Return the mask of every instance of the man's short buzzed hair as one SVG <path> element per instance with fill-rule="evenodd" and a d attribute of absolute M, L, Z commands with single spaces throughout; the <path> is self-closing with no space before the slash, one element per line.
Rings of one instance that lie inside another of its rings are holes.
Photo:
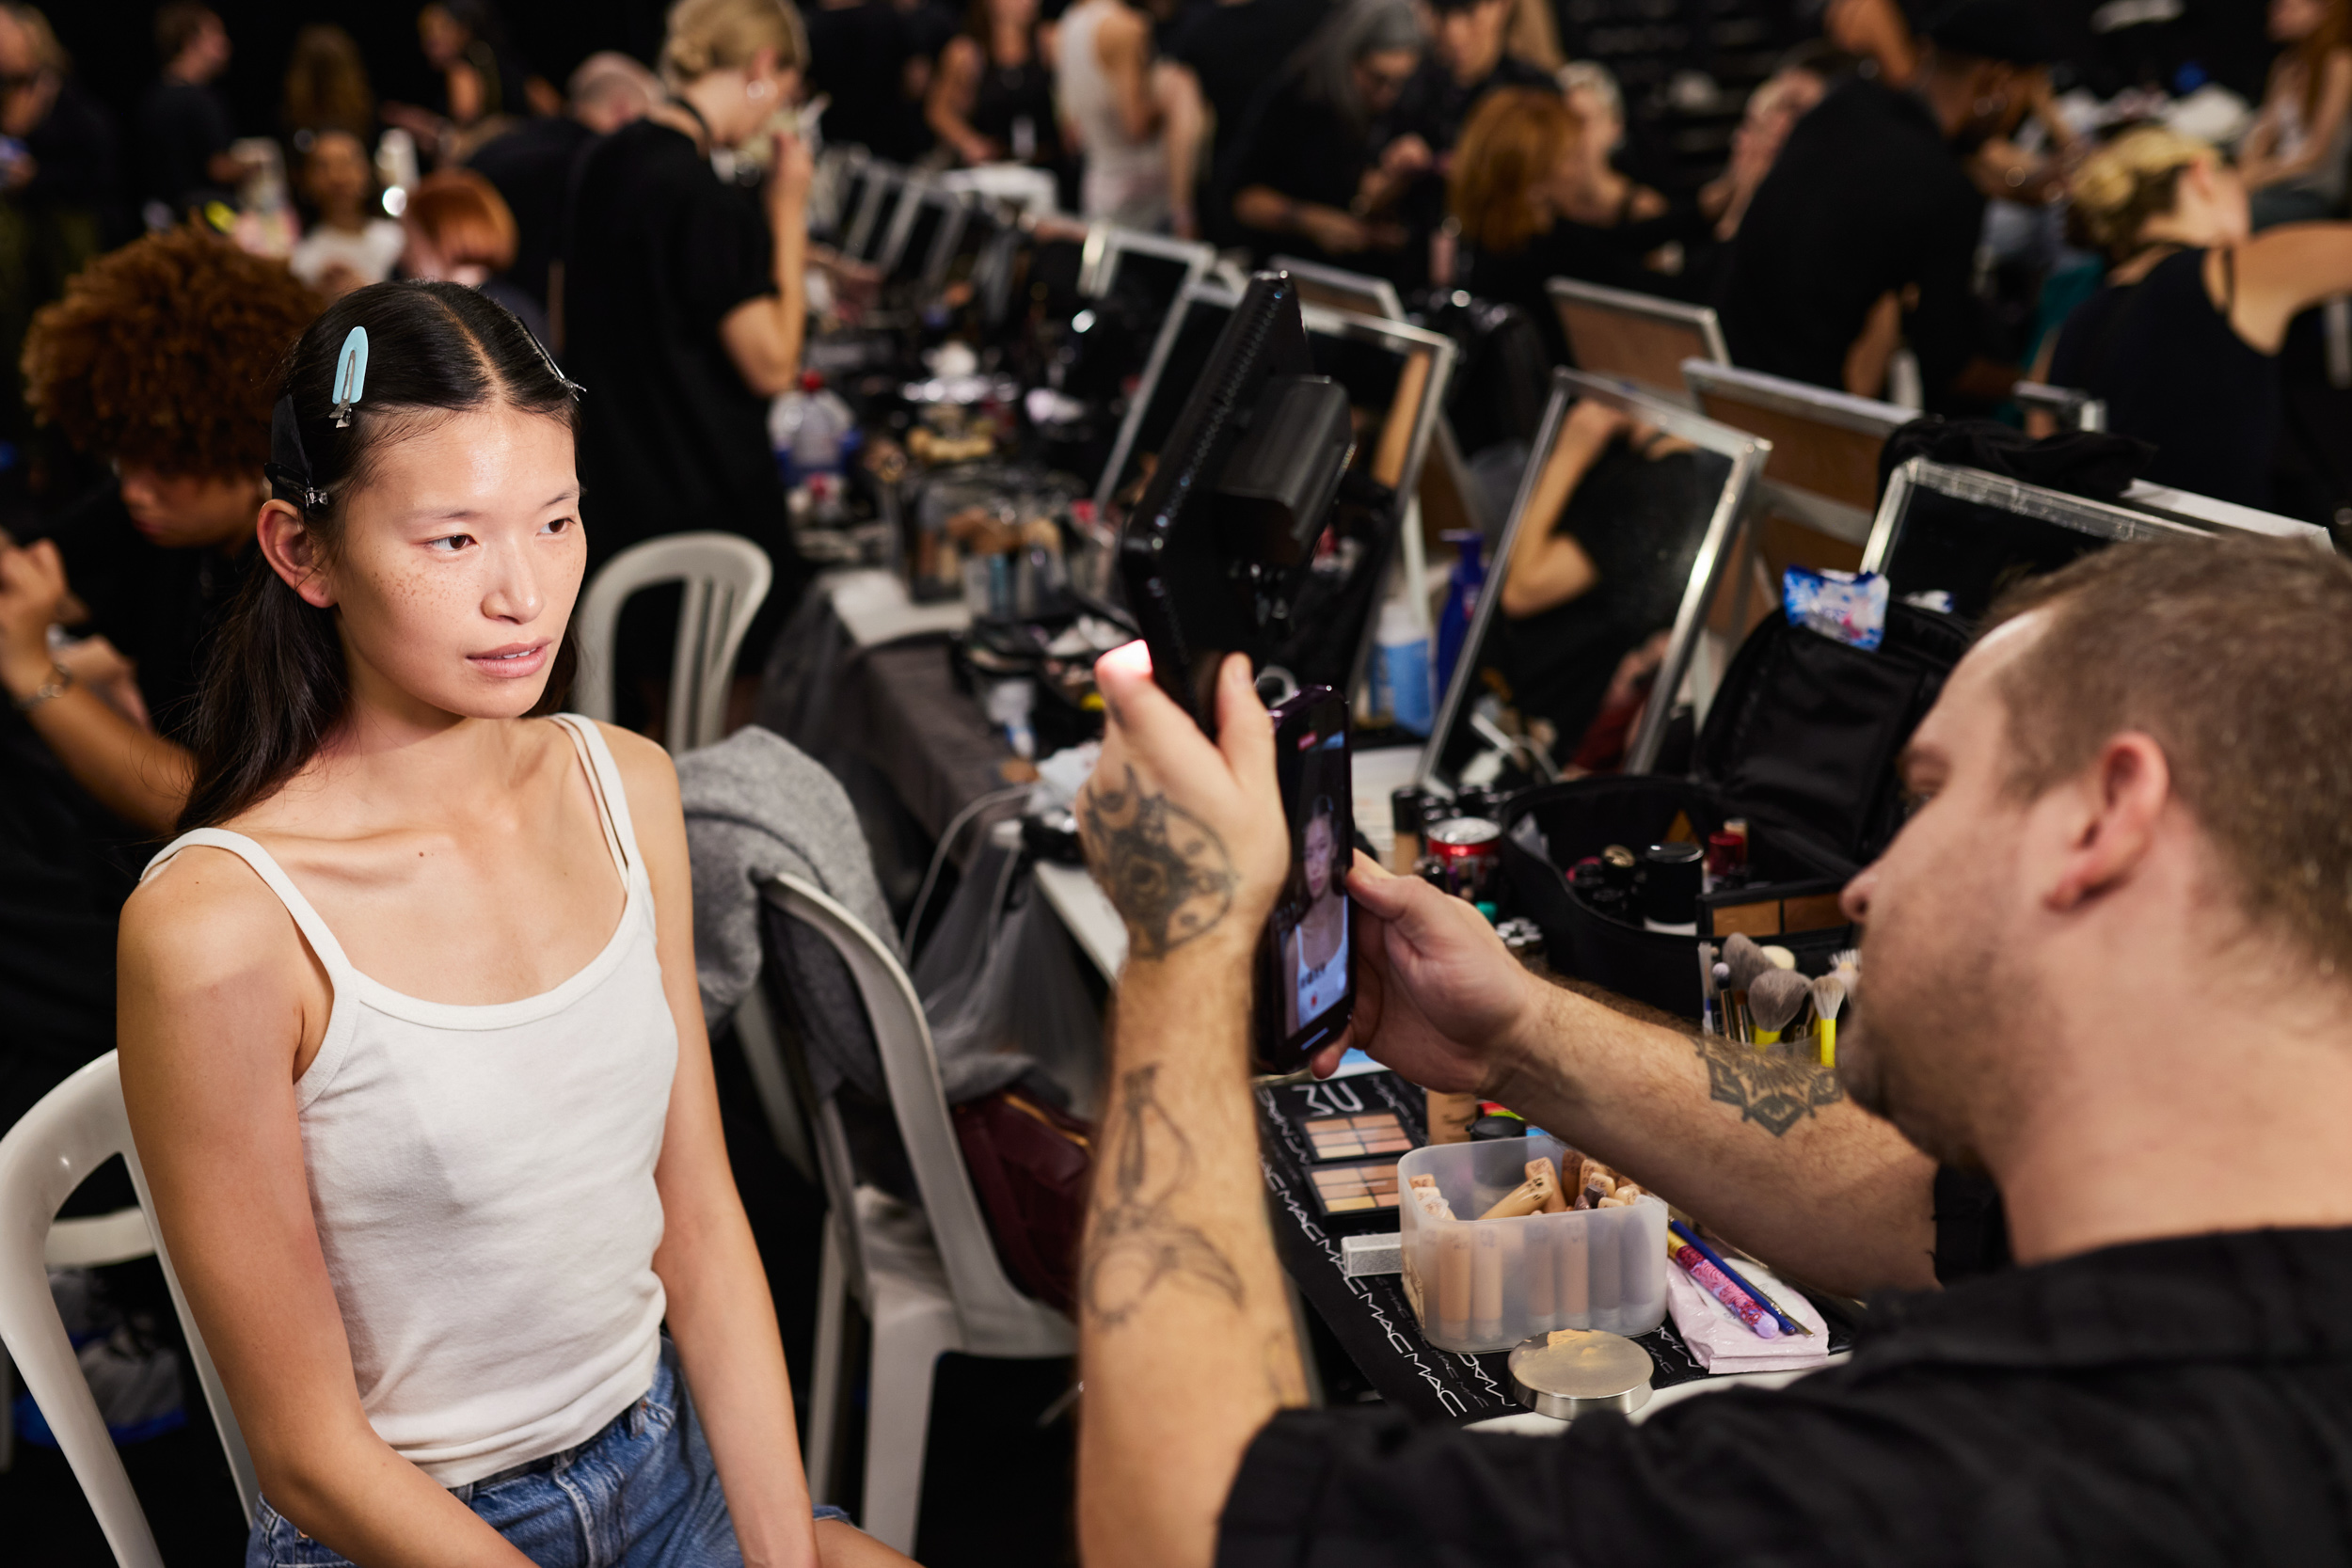
<path fill-rule="evenodd" d="M 2352 977 L 2352 563 L 2307 542 L 2234 536 L 2116 545 L 2022 586 L 1995 604 L 1986 628 L 2039 610 L 2047 623 L 2000 676 L 2015 758 L 2011 789 L 2029 800 L 2091 767 L 2105 743 L 2120 732 L 2143 731 L 2164 749 L 2174 790 L 2209 837 L 2249 920 L 2298 944 L 2332 977 Z"/>

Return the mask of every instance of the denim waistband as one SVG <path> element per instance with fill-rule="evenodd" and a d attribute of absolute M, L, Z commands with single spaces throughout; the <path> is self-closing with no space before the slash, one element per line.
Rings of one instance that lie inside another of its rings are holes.
<path fill-rule="evenodd" d="M 558 1451 L 451 1488 L 452 1494 L 464 1502 L 491 1488 L 519 1480 L 565 1468 L 577 1457 L 617 1434 L 626 1424 L 642 1419 L 647 1402 L 663 1393 L 665 1383 L 671 1379 L 670 1348 L 665 1338 L 662 1357 L 657 1364 L 652 1386 L 587 1439 Z"/>

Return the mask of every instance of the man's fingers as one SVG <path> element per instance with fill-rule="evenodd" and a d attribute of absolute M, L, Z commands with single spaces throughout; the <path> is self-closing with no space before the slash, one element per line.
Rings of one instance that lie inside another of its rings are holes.
<path fill-rule="evenodd" d="M 1236 779 L 1248 788 L 1261 783 L 1271 786 L 1275 776 L 1272 727 L 1267 711 L 1257 696 L 1248 659 L 1242 654 L 1228 655 L 1220 667 L 1217 685 L 1218 745 Z"/>
<path fill-rule="evenodd" d="M 1398 877 L 1391 874 L 1361 850 L 1354 851 L 1354 862 L 1347 878 L 1348 892 L 1367 911 L 1385 921 L 1395 921 L 1403 916 L 1417 879 Z"/>
<path fill-rule="evenodd" d="M 1329 1078 L 1337 1069 L 1347 1047 L 1347 1042 L 1344 1037 L 1342 1042 L 1327 1046 L 1312 1054 L 1308 1064 L 1313 1077 L 1319 1080 Z"/>

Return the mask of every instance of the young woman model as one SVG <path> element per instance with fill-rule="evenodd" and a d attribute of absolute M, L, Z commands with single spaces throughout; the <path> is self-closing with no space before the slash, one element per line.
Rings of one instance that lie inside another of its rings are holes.
<path fill-rule="evenodd" d="M 1051 51 L 1051 25 L 1040 24 L 1037 0 L 974 0 L 965 29 L 946 45 L 927 100 L 927 120 L 935 134 L 967 165 L 1009 160 L 1046 167 L 1057 166 L 1062 160 L 1053 71 L 1045 57 Z"/>
<path fill-rule="evenodd" d="M 1334 1005 L 1347 986 L 1347 902 L 1343 887 L 1348 859 L 1335 831 L 1335 810 L 1327 797 L 1315 800 L 1301 835 L 1302 914 L 1283 940 L 1286 1028 L 1293 1034 Z"/>
<path fill-rule="evenodd" d="M 689 868 L 675 774 L 655 745 L 556 711 L 573 663 L 565 633 L 585 562 L 574 458 L 575 394 L 512 316 L 462 285 L 405 282 L 358 290 L 311 325 L 293 352 L 273 428 L 272 486 L 256 531 L 264 561 L 223 629 L 205 690 L 184 832 L 154 860 L 122 918 L 119 1043 L 126 1100 L 164 1236 L 248 1443 L 264 1495 L 247 1563 L 704 1565 L 903 1562 L 807 1497 L 773 1307 L 726 1161 L 692 964 Z M 364 375 L 338 369 L 364 328 Z"/>
<path fill-rule="evenodd" d="M 2160 127 L 2131 130 L 2084 161 L 2073 180 L 2073 220 L 2112 261 L 2106 287 L 2075 309 L 2059 330 L 2043 380 L 2091 391 L 2108 404 L 2108 429 L 2153 442 L 2159 449 L 2145 476 L 2154 482 L 2258 508 L 2272 504 L 2271 457 L 2286 427 L 2278 357 L 2291 318 L 2323 300 L 2352 290 L 2352 223 L 2298 223 L 2253 234 L 2245 182 L 2210 146 Z"/>

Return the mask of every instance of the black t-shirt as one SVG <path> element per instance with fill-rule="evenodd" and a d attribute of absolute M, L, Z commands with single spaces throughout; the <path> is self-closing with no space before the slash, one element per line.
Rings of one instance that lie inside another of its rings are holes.
<path fill-rule="evenodd" d="M 2125 1245 L 1874 1303 L 1851 1360 L 1778 1390 L 1732 1389 L 1690 1399 L 1636 1426 L 1613 1414 L 1584 1416 L 1555 1440 L 1416 1426 L 1397 1412 L 1294 1411 L 1276 1417 L 1248 1449 L 1222 1514 L 1218 1560 L 1230 1568 L 1429 1568 L 1430 1564 L 1976 1564 L 2150 1562 L 2226 1565 L 2344 1562 L 2352 1536 L 2352 1230 L 2309 1228 L 2201 1236 Z"/>
<path fill-rule="evenodd" d="M 72 80 L 62 82 L 48 116 L 23 139 L 37 164 L 33 178 L 10 195 L 19 203 L 45 202 L 86 209 L 107 207 L 117 197 L 117 138 L 112 119 L 102 105 Z"/>
<path fill-rule="evenodd" d="M 119 911 L 133 885 L 133 868 L 144 855 L 135 831 L 107 815 L 72 780 L 24 718 L 0 709 L 0 1133 L 72 1070 L 114 1047 L 116 926 Z"/>
<path fill-rule="evenodd" d="M 1620 440 L 1613 442 L 1584 476 L 1553 525 L 1552 534 L 1573 537 L 1595 565 L 1597 580 L 1584 594 L 1528 617 L 1501 621 L 1514 696 L 1523 717 L 1549 719 L 1558 733 L 1557 755 L 1571 756 L 1597 713 L 1620 660 L 1654 632 L 1672 625 L 1722 482 L 1720 456 L 1683 450 L 1645 460 Z"/>
<path fill-rule="evenodd" d="M 468 165 L 498 188 L 514 215 L 518 235 L 515 259 L 504 276 L 545 308 L 548 301 L 548 269 L 560 245 L 564 208 L 576 166 L 596 133 L 568 116 L 535 119 L 477 149 Z"/>
<path fill-rule="evenodd" d="M 1386 273 L 1394 258 L 1379 253 L 1327 254 L 1305 233 L 1275 233 L 1246 228 L 1232 212 L 1232 202 L 1244 189 L 1262 185 L 1298 201 L 1350 212 L 1373 156 L 1369 142 L 1338 110 L 1311 95 L 1301 78 L 1293 73 L 1279 80 L 1263 95 L 1232 148 L 1220 175 L 1221 204 L 1236 236 L 1263 256 L 1280 253 L 1364 272 Z"/>
<path fill-rule="evenodd" d="M 1374 138 L 1378 146 L 1406 135 L 1420 135 L 1434 152 L 1442 156 L 1453 149 L 1476 103 L 1489 91 L 1505 87 L 1537 87 L 1557 92 L 1557 82 L 1539 67 L 1505 53 L 1488 75 L 1467 87 L 1457 82 L 1452 71 L 1433 56 L 1425 56 L 1405 86 Z M 1430 178 L 1442 186 L 1442 177 L 1433 174 Z"/>
<path fill-rule="evenodd" d="M 2050 368 L 2053 384 L 2088 389 L 2107 403 L 2109 432 L 2153 442 L 2158 451 L 2143 476 L 2153 482 L 2260 509 L 2272 505 L 2271 466 L 2285 427 L 2284 394 L 2278 359 L 2248 344 L 2217 307 L 2204 282 L 2205 250 L 2193 248 L 2165 259 L 2135 284 L 2106 287 L 2077 308 L 2062 326 Z"/>
<path fill-rule="evenodd" d="M 1833 388 L 1842 388 L 1845 358 L 1881 296 L 1916 285 L 1919 302 L 1905 319 L 1906 339 L 1919 359 L 1930 408 L 1948 405 L 1947 390 L 1969 356 L 1973 328 L 1971 273 L 1985 204 L 1924 103 L 1867 79 L 1851 78 L 1795 125 L 1777 162 L 1755 196 L 1734 244 L 1719 308 L 1733 361 L 1741 366 Z"/>
<path fill-rule="evenodd" d="M 1193 71 L 1216 117 L 1216 145 L 1219 158 L 1239 135 L 1261 89 L 1282 70 L 1297 48 L 1328 12 L 1328 0 L 1242 0 L 1237 4 L 1205 4 L 1181 13 L 1171 30 L 1167 54 Z"/>
<path fill-rule="evenodd" d="M 813 4 L 802 9 L 811 54 L 810 91 L 831 96 L 820 124 L 827 145 L 861 145 L 882 157 L 907 162 L 919 153 L 928 141 L 917 106 L 905 94 L 905 69 L 917 48 L 905 18 L 886 0 L 866 0 L 841 8 Z"/>
<path fill-rule="evenodd" d="M 232 137 L 230 116 L 217 95 L 208 86 L 165 77 L 150 90 L 141 115 L 147 196 L 177 211 L 184 207 L 197 193 L 215 186 L 207 167 L 211 158 L 229 150 Z"/>
<path fill-rule="evenodd" d="M 206 648 L 258 553 L 248 546 L 234 560 L 210 548 L 182 549 L 159 547 L 136 531 L 115 485 L 108 483 L 59 516 L 46 532 L 59 549 L 70 590 L 89 609 L 88 622 L 71 628 L 77 636 L 103 635 L 136 666 L 137 683 L 158 733 L 183 745 L 188 740 Z"/>
<path fill-rule="evenodd" d="M 737 306 L 775 292 L 772 236 L 754 196 L 721 182 L 687 135 L 647 119 L 624 127 L 592 147 L 577 190 L 565 274 L 566 371 L 584 386 L 579 461 L 585 490 L 582 505 L 593 563 L 644 537 L 709 527 L 742 533 L 768 547 L 782 568 L 789 556 L 781 483 L 767 435 L 765 401 L 745 385 L 720 337 L 720 323 Z"/>

